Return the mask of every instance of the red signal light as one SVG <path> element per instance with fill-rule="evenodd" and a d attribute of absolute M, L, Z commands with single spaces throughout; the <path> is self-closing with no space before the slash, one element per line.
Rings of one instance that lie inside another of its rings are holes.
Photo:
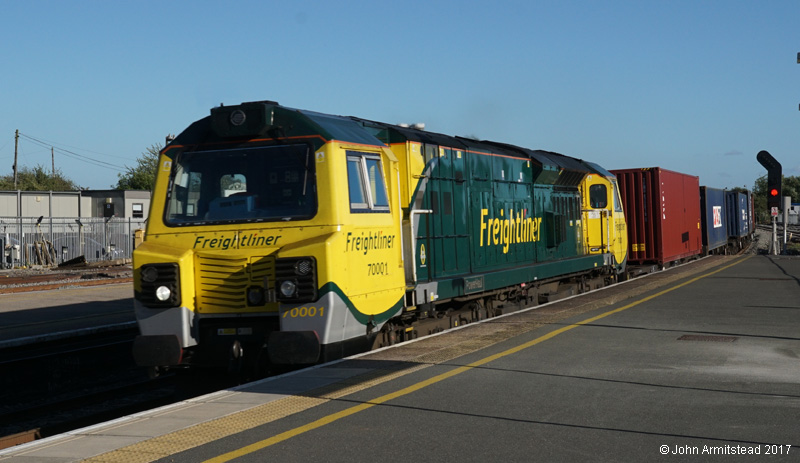
<path fill-rule="evenodd" d="M 772 188 L 769 193 L 771 197 L 777 197 L 778 195 L 778 190 L 776 188 Z"/>

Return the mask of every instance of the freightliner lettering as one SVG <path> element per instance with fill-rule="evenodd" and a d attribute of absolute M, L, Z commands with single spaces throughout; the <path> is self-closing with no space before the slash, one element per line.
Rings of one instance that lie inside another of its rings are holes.
<path fill-rule="evenodd" d="M 499 218 L 489 216 L 489 209 L 481 209 L 480 246 L 489 245 L 503 245 L 502 252 L 507 253 L 510 245 L 516 243 L 526 243 L 539 241 L 541 228 L 542 217 L 525 217 L 525 212 L 515 212 L 510 209 L 507 219 L 505 216 L 505 210 L 501 209 Z"/>
<path fill-rule="evenodd" d="M 277 246 L 278 241 L 282 235 L 259 236 L 257 232 L 248 234 L 235 235 L 231 237 L 208 238 L 202 235 L 197 236 L 193 248 L 210 249 L 218 249 L 225 250 L 236 247 L 237 243 L 239 248 L 247 248 Z"/>

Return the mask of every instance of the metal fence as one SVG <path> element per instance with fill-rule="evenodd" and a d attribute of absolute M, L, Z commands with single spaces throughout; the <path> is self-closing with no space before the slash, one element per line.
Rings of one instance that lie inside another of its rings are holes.
<path fill-rule="evenodd" d="M 53 266 L 83 256 L 89 262 L 117 259 L 131 258 L 134 245 L 135 230 L 145 228 L 144 219 L 121 218 L 53 217 L 32 218 L 28 217 L 0 217 L 0 249 L 2 250 L 0 268 L 27 267 L 35 265 Z"/>

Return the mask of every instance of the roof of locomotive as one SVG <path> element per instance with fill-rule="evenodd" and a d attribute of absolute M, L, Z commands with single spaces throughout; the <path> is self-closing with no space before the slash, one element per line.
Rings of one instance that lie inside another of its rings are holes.
<path fill-rule="evenodd" d="M 557 153 L 539 150 L 533 150 L 506 143 L 496 142 L 488 140 L 480 140 L 431 132 L 420 129 L 378 122 L 352 117 L 352 119 L 368 126 L 384 128 L 385 133 L 378 137 L 388 144 L 408 141 L 445 146 L 451 148 L 496 154 L 534 160 L 543 165 L 556 166 L 564 169 L 587 173 L 591 171 L 581 160 Z"/>
<path fill-rule="evenodd" d="M 582 160 L 554 152 L 539 150 L 533 150 L 506 143 L 452 136 L 427 131 L 415 128 L 388 124 L 356 118 L 351 118 L 378 132 L 378 137 L 385 143 L 389 144 L 409 141 L 444 146 L 451 148 L 494 154 L 534 161 L 545 172 L 553 172 L 557 175 L 550 175 L 548 181 L 543 177 L 539 177 L 540 181 L 567 186 L 574 186 L 580 183 L 585 175 L 594 171 Z"/>
<path fill-rule="evenodd" d="M 613 175 L 595 164 L 585 162 L 579 159 L 553 152 L 524 148 L 512 144 L 454 136 L 354 117 L 339 116 L 286 107 L 272 101 L 258 101 L 232 106 L 220 106 L 211 110 L 211 115 L 193 123 L 172 142 L 177 145 L 191 145 L 211 143 L 233 139 L 241 140 L 268 137 L 278 138 L 308 136 L 318 136 L 324 139 L 379 146 L 410 141 L 475 152 L 494 154 L 534 161 L 543 171 L 557 173 L 557 179 L 553 178 L 553 183 L 564 185 L 575 185 L 588 173 L 598 173 L 608 176 Z M 232 114 L 237 111 L 246 113 L 247 124 L 254 120 L 260 121 L 245 130 L 232 126 Z"/>
<path fill-rule="evenodd" d="M 383 146 L 387 146 L 356 121 L 348 117 L 338 116 L 303 110 L 294 110 L 310 119 L 324 129 L 327 134 L 324 138 L 348 142 Z"/>
<path fill-rule="evenodd" d="M 268 138 L 280 139 L 290 137 L 320 137 L 326 141 L 333 140 L 368 145 L 387 146 L 352 118 L 332 115 L 286 107 L 270 101 L 261 101 L 232 106 L 223 106 L 212 108 L 211 114 L 193 123 L 173 140 L 173 145 L 187 145 L 212 144 L 223 141 L 241 141 Z M 240 113 L 238 124 L 234 122 L 236 112 Z"/>
<path fill-rule="evenodd" d="M 617 178 L 614 174 L 609 171 L 601 166 L 595 163 L 587 161 L 583 162 L 594 171 L 594 173 L 601 175 L 608 178 Z"/>

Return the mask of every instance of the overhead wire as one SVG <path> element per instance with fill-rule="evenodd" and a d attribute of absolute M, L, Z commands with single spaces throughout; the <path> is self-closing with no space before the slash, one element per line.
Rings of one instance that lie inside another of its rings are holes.
<path fill-rule="evenodd" d="M 29 135 L 25 135 L 30 138 L 35 138 L 41 142 L 47 143 L 47 146 L 56 146 L 60 145 L 66 147 L 95 154 L 108 157 L 114 157 L 120 159 L 129 160 L 128 157 L 113 155 L 94 151 L 65 144 L 48 140 L 44 138 L 40 137 L 33 137 Z"/>
<path fill-rule="evenodd" d="M 88 163 L 100 167 L 121 172 L 125 172 L 128 168 L 103 161 L 69 150 L 59 147 L 54 146 L 54 144 L 45 141 L 20 132 L 19 134 L 21 138 L 24 138 L 33 143 L 46 148 L 51 148 L 63 155 L 79 161 Z"/>

